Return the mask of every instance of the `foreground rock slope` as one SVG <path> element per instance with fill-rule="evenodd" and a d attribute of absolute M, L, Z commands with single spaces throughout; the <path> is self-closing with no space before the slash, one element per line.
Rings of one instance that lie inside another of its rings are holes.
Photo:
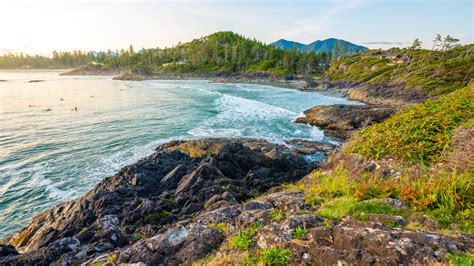
<path fill-rule="evenodd" d="M 214 210 L 247 200 L 283 182 L 291 182 L 299 179 L 310 172 L 316 165 L 305 161 L 299 150 L 256 140 L 207 139 L 209 140 L 175 141 L 159 146 L 155 153 L 131 166 L 126 167 L 115 175 L 105 179 L 83 197 L 57 206 L 34 217 L 30 225 L 7 239 L 6 243 L 25 253 L 15 256 L 10 246 L 2 247 L 2 254 L 13 255 L 0 258 L 0 264 L 14 264 L 42 265 L 57 261 L 74 264 L 106 252 L 129 246 L 127 261 L 139 261 L 149 253 L 140 250 L 144 246 L 157 245 L 156 262 L 164 258 L 194 259 L 202 257 L 223 241 L 223 236 L 214 229 L 205 227 L 177 227 L 179 222 L 191 218 L 199 213 Z M 196 241 L 201 241 L 206 236 L 212 240 L 203 242 L 203 246 L 194 246 Z M 180 252 L 186 252 L 189 256 L 179 256 Z M 189 253 L 189 248 L 196 249 L 195 253 Z M 132 249 L 137 249 L 139 253 L 134 253 Z M 130 246 L 139 239 L 143 239 Z"/>
<path fill-rule="evenodd" d="M 8 239 L 0 247 L 0 265 L 48 265 L 52 263 L 64 265 L 125 265 L 132 262 L 141 265 L 174 265 L 195 263 L 199 265 L 235 265 L 241 263 L 279 265 L 288 263 L 294 265 L 388 265 L 437 264 L 445 262 L 447 255 L 474 252 L 474 236 L 467 234 L 445 236 L 438 222 L 417 214 L 406 215 L 410 210 L 405 202 L 395 199 L 376 199 L 362 202 L 357 204 L 379 204 L 398 211 L 404 215 L 366 214 L 335 220 L 321 214 L 331 203 L 314 198 L 313 191 L 296 185 L 280 186 L 285 182 L 292 182 L 306 176 L 299 184 L 309 186 L 318 180 L 307 174 L 318 165 L 304 161 L 302 155 L 317 150 L 327 153 L 329 146 L 307 143 L 292 148 L 255 140 L 207 139 L 206 140 L 176 141 L 159 146 L 155 153 L 105 179 L 82 198 L 61 204 L 34 217 L 31 224 Z M 354 159 L 352 163 L 354 171 L 385 171 L 380 167 L 371 167 L 373 160 Z M 417 224 L 422 231 L 410 229 L 406 224 Z M 323 165 L 321 169 L 332 169 L 333 161 Z"/>

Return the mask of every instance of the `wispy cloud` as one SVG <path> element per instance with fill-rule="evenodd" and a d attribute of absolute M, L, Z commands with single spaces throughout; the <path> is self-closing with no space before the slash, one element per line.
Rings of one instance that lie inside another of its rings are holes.
<path fill-rule="evenodd" d="M 368 0 L 341 0 L 339 1 L 333 1 L 327 10 L 322 11 L 318 17 L 314 18 L 305 19 L 296 21 L 294 26 L 288 30 L 276 33 L 277 37 L 281 36 L 286 38 L 299 39 L 305 39 L 308 37 L 317 36 L 329 32 L 333 29 L 333 25 L 339 15 L 361 6 L 364 3 Z"/>

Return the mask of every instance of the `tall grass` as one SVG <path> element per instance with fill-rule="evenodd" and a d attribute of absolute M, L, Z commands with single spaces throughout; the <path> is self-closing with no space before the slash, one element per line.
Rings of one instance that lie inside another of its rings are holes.
<path fill-rule="evenodd" d="M 412 107 L 407 110 L 400 112 L 383 122 L 370 127 L 364 130 L 346 145 L 345 152 L 352 152 L 361 154 L 376 159 L 386 156 L 390 156 L 408 161 L 426 164 L 443 161 L 443 155 L 449 148 L 451 144 L 451 134 L 454 129 L 460 125 L 474 119 L 474 88 L 465 88 L 436 100 L 429 100 L 423 104 Z"/>
<path fill-rule="evenodd" d="M 341 209 L 341 205 L 348 206 L 352 205 L 351 199 L 358 201 L 367 199 L 391 197 L 405 201 L 413 211 L 425 213 L 446 225 L 455 222 L 464 230 L 473 232 L 474 208 L 474 168 L 460 173 L 439 172 L 435 173 L 421 172 L 419 176 L 413 177 L 411 172 L 407 170 L 397 179 L 385 178 L 380 175 L 374 174 L 356 179 L 349 178 L 343 171 L 336 171 L 331 174 L 324 174 L 317 172 L 312 174 L 312 181 L 302 185 L 292 186 L 288 188 L 299 188 L 304 190 L 308 197 L 338 198 L 333 202 L 325 204 L 328 212 L 322 215 L 331 218 L 337 219 L 344 215 L 335 211 Z"/>

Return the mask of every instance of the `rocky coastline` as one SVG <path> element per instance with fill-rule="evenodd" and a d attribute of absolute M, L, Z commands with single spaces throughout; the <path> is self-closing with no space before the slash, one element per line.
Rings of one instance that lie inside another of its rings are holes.
<path fill-rule="evenodd" d="M 318 151 L 329 152 L 330 146 L 307 143 L 292 147 L 273 144 L 261 140 L 243 139 L 205 139 L 203 140 L 175 141 L 159 146 L 155 153 L 123 169 L 114 176 L 106 178 L 81 198 L 61 204 L 34 217 L 29 225 L 4 241 L 1 246 L 0 265 L 48 265 L 56 261 L 66 265 L 74 265 L 95 259 L 101 255 L 126 248 L 144 248 L 148 244 L 142 241 L 174 230 L 175 226 L 189 224 L 199 215 L 207 215 L 209 220 L 216 219 L 213 214 L 257 196 L 282 183 L 297 181 L 317 167 L 320 163 L 305 161 L 304 156 Z M 195 232 L 198 241 L 208 241 L 204 237 L 213 239 L 209 247 L 192 247 L 197 249 L 187 257 L 180 256 L 180 260 L 187 259 L 200 259 L 224 240 L 221 233 L 202 224 Z M 160 262 L 163 256 L 173 258 L 175 250 L 169 250 L 158 257 L 148 257 L 147 253 L 130 254 L 126 261 L 145 260 L 153 264 Z"/>
<path fill-rule="evenodd" d="M 7 239 L 0 241 L 0 265 L 183 265 L 233 265 L 242 259 L 242 250 L 235 249 L 234 239 L 249 231 L 250 248 L 264 251 L 277 247 L 292 253 L 289 262 L 293 265 L 379 265 L 443 264 L 447 255 L 474 251 L 474 238 L 471 234 L 443 235 L 440 223 L 415 213 L 408 215 L 366 214 L 362 220 L 347 216 L 337 221 L 316 215 L 325 203 L 311 197 L 306 189 L 285 184 L 299 182 L 305 186 L 315 182 L 310 173 L 315 169 L 332 172 L 341 163 L 355 176 L 364 172 L 394 173 L 393 162 L 374 161 L 364 157 L 340 152 L 338 146 L 301 140 L 288 140 L 285 145 L 272 144 L 262 140 L 221 138 L 169 142 L 159 146 L 153 154 L 119 171 L 116 175 L 106 178 L 82 197 L 56 206 L 33 217 L 30 224 Z M 134 69 L 130 71 L 113 73 L 117 80 L 177 79 L 205 79 L 214 82 L 237 82 L 270 84 L 339 95 L 365 103 L 365 105 L 346 105 L 316 106 L 305 111 L 295 122 L 321 127 L 327 136 L 342 141 L 349 139 L 356 131 L 386 119 L 397 111 L 430 98 L 428 94 L 415 90 L 404 89 L 402 84 L 391 84 L 386 87 L 377 85 L 259 73 L 236 74 L 225 72 L 198 74 L 152 73 L 142 69 Z M 404 201 L 387 198 L 371 200 L 405 214 L 411 212 Z M 331 161 L 308 161 L 307 157 L 318 153 L 331 157 Z M 84 68 L 66 75 L 95 75 L 97 70 Z M 424 230 L 411 230 L 404 227 L 413 224 Z M 99 70 L 106 75 L 110 70 Z"/>
<path fill-rule="evenodd" d="M 0 244 L 0 265 L 178 265 L 195 263 L 199 265 L 232 265 L 239 260 L 241 251 L 234 249 L 232 239 L 252 228 L 256 228 L 250 236 L 251 248 L 265 250 L 280 246 L 291 252 L 291 265 L 382 264 L 387 265 L 440 264 L 449 252 L 473 252 L 474 238 L 467 234 L 454 238 L 436 233 L 441 227 L 437 222 L 423 216 L 404 217 L 380 214 L 369 214 L 365 221 L 355 220 L 348 216 L 337 222 L 315 215 L 323 203 L 310 200 L 306 191 L 281 185 L 303 179 L 308 184 L 315 181 L 308 175 L 313 168 L 328 169 L 345 155 L 336 156 L 329 164 L 305 161 L 302 156 L 316 151 L 330 153 L 334 147 L 295 140 L 290 147 L 251 139 L 205 139 L 186 141 L 175 141 L 159 146 L 155 153 L 105 179 L 81 198 L 63 203 L 34 217 L 29 225 Z M 351 157 L 344 158 L 346 163 L 351 162 L 353 171 L 372 168 L 373 161 Z M 374 200 L 401 212 L 408 211 L 406 202 L 388 198 Z M 417 223 L 431 232 L 412 231 L 400 227 L 408 223 Z M 295 237 L 296 232 L 303 229 L 304 234 Z"/>

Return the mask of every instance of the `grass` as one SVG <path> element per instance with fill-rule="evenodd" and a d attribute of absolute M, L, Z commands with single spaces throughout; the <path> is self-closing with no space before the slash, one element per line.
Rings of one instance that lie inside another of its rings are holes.
<path fill-rule="evenodd" d="M 274 208 L 269 212 L 269 216 L 275 221 L 278 222 L 286 218 L 286 215 L 282 210 Z"/>
<path fill-rule="evenodd" d="M 387 178 L 374 174 L 355 179 L 349 178 L 346 171 L 340 170 L 341 166 L 337 166 L 335 171 L 329 174 L 317 172 L 312 173 L 312 180 L 303 185 L 300 183 L 289 187 L 298 187 L 307 193 L 325 197 L 326 201 L 316 213 L 317 215 L 334 220 L 338 220 L 347 215 L 364 212 L 405 216 L 407 214 L 382 203 L 362 203 L 358 202 L 366 199 L 391 197 L 405 201 L 413 212 L 422 212 L 441 223 L 445 227 L 452 223 L 457 223 L 459 229 L 468 232 L 474 232 L 473 222 L 474 218 L 474 188 L 474 170 L 469 170 L 461 173 L 436 171 L 436 173 L 420 172 L 419 176 L 412 176 L 411 171 L 407 170 L 396 179 Z"/>
<path fill-rule="evenodd" d="M 229 240 L 232 248 L 244 251 L 249 249 L 253 244 L 252 240 L 253 236 L 261 227 L 260 223 L 256 223 L 249 226 L 243 230 L 240 230 L 236 236 L 230 238 Z"/>
<path fill-rule="evenodd" d="M 298 229 L 297 227 L 293 233 L 293 238 L 297 238 L 304 237 L 308 232 L 309 231 L 305 228 L 298 227 Z"/>
<path fill-rule="evenodd" d="M 289 261 L 291 260 L 292 256 L 293 255 L 291 251 L 287 249 L 282 249 L 275 247 L 271 248 L 270 248 L 263 251 L 260 257 L 260 261 L 265 265 L 288 265 Z"/>
<path fill-rule="evenodd" d="M 333 220 L 338 220 L 345 216 L 349 214 L 349 211 L 355 202 L 355 199 L 350 197 L 345 196 L 343 197 L 337 198 L 322 205 L 320 209 L 316 211 L 316 215 Z"/>
<path fill-rule="evenodd" d="M 171 214 L 171 212 L 164 210 L 158 213 L 152 213 L 145 215 L 145 217 L 144 218 L 146 222 L 151 223 L 158 223 L 162 220 L 168 218 Z"/>
<path fill-rule="evenodd" d="M 458 254 L 449 254 L 448 253 L 447 258 L 449 262 L 449 265 L 460 266 L 473 266 L 474 264 L 474 255 L 472 254 L 460 253 Z"/>
<path fill-rule="evenodd" d="M 117 254 L 113 253 L 115 254 L 113 254 L 107 258 L 107 262 L 110 262 L 115 263 L 117 260 L 118 259 Z"/>
<path fill-rule="evenodd" d="M 213 227 L 222 231 L 226 234 L 228 233 L 228 225 L 225 223 L 209 223 L 208 226 Z"/>
<path fill-rule="evenodd" d="M 381 202 L 374 201 L 372 202 L 358 202 L 354 203 L 351 207 L 349 211 L 350 214 L 361 213 L 381 214 L 392 215 L 404 215 L 404 213 L 401 209 L 397 209 L 392 207 L 391 206 Z"/>
<path fill-rule="evenodd" d="M 470 88 L 465 88 L 436 100 L 429 100 L 423 104 L 412 107 L 396 114 L 382 123 L 377 124 L 364 130 L 353 139 L 345 148 L 345 152 L 352 152 L 361 154 L 375 159 L 379 159 L 385 156 L 389 156 L 407 161 L 411 161 L 417 163 L 434 163 L 442 161 L 444 153 L 449 149 L 451 142 L 451 134 L 454 129 L 464 123 L 468 123 L 470 119 L 474 119 L 474 89 Z"/>

